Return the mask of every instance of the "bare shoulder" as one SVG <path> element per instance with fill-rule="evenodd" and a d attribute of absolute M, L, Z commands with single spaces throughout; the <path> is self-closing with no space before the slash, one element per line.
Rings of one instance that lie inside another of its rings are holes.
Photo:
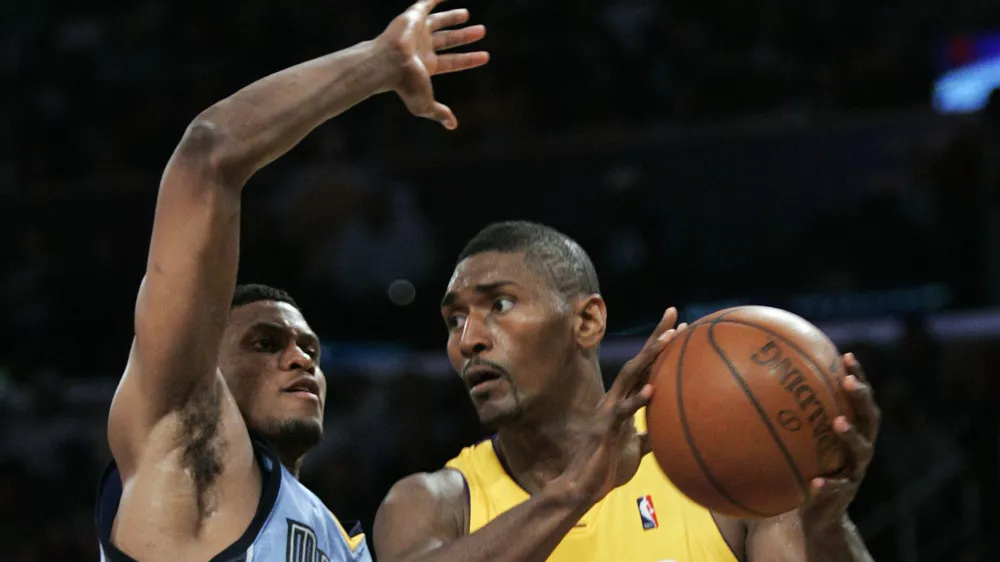
<path fill-rule="evenodd" d="M 430 473 L 418 473 L 405 477 L 392 486 L 379 508 L 379 514 L 391 515 L 396 509 L 404 508 L 411 513 L 415 510 L 424 513 L 450 519 L 466 519 L 468 510 L 468 492 L 464 477 L 459 471 L 449 468 Z"/>
<path fill-rule="evenodd" d="M 374 524 L 373 533 L 376 555 L 381 558 L 393 559 L 406 557 L 436 549 L 468 533 L 469 509 L 468 491 L 464 477 L 459 471 L 449 468 L 430 473 L 418 473 L 405 477 L 392 486 L 379 508 Z"/>

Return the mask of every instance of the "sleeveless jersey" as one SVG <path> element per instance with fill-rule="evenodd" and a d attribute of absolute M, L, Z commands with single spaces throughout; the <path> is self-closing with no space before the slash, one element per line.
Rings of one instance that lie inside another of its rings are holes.
<path fill-rule="evenodd" d="M 710 512 L 690 500 L 670 483 L 651 454 L 642 460 L 636 475 L 626 484 L 615 489 L 588 511 L 579 522 L 563 539 L 549 558 L 549 562 L 737 562 L 735 555 L 723 538 Z M 465 479 L 470 501 L 470 534 L 530 497 L 511 477 L 496 454 L 495 437 L 467 448 L 445 465 L 461 472 Z M 646 426 L 643 410 L 636 417 L 636 426 L 641 430 Z"/>
<path fill-rule="evenodd" d="M 300 483 L 280 462 L 275 452 L 264 440 L 251 432 L 251 439 L 262 474 L 263 486 L 260 502 L 251 524 L 238 540 L 213 558 L 210 562 L 372 562 L 365 537 L 358 523 L 348 532 L 317 496 Z M 121 477 L 113 460 L 100 481 L 96 511 L 96 521 L 102 562 L 135 561 L 111 544 L 110 535 L 122 492 Z"/>

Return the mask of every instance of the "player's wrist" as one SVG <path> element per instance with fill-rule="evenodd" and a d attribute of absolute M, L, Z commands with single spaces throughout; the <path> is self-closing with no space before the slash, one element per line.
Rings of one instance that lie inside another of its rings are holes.
<path fill-rule="evenodd" d="M 813 544 L 837 544 L 842 542 L 856 530 L 855 526 L 846 513 L 839 517 L 833 516 L 811 516 L 800 511 L 804 534 Z"/>
<path fill-rule="evenodd" d="M 414 55 L 401 43 L 399 39 L 391 36 L 382 35 L 361 44 L 366 49 L 373 64 L 373 76 L 379 88 L 378 93 L 394 92 L 398 91 L 404 82 L 408 72 L 412 72 L 412 68 Z"/>
<path fill-rule="evenodd" d="M 590 507 L 596 503 L 591 493 L 576 479 L 564 475 L 546 484 L 540 495 L 546 500 L 557 506 L 577 512 L 582 516 Z"/>

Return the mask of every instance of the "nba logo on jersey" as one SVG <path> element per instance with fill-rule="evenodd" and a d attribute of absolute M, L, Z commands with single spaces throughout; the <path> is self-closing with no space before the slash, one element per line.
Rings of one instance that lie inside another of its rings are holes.
<path fill-rule="evenodd" d="M 652 499 L 653 498 L 649 495 L 637 499 L 638 509 L 644 530 L 650 530 L 658 527 L 658 521 Z"/>

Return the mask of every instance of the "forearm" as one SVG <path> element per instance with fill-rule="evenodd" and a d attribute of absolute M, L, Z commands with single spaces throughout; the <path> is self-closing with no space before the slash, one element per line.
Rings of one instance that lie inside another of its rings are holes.
<path fill-rule="evenodd" d="M 213 381 L 217 366 L 219 345 L 228 315 L 238 267 L 240 191 L 249 176 L 290 149 L 318 125 L 386 87 L 389 66 L 370 41 L 289 68 L 259 80 L 201 113 L 192 123 L 164 171 L 158 198 L 146 275 L 137 302 L 135 320 L 137 360 L 134 365 L 154 387 L 143 392 L 155 397 L 158 415 L 185 402 L 191 392 Z"/>
<path fill-rule="evenodd" d="M 505 513 L 475 532 L 454 541 L 432 552 L 408 560 L 424 562 L 469 562 L 473 561 L 514 562 L 545 561 L 566 535 L 586 512 L 586 506 L 582 502 L 571 499 L 564 492 L 548 489 Z"/>
<path fill-rule="evenodd" d="M 241 187 L 252 174 L 289 151 L 316 127 L 373 95 L 388 90 L 392 64 L 373 41 L 368 41 L 340 51 L 290 67 L 252 83 L 201 113 L 191 127 L 209 129 L 213 138 L 212 159 L 228 185 Z"/>
<path fill-rule="evenodd" d="M 840 525 L 823 529 L 811 529 L 808 524 L 804 525 L 806 541 L 806 559 L 810 562 L 872 562 L 873 560 L 856 527 L 847 515 L 844 516 Z"/>

